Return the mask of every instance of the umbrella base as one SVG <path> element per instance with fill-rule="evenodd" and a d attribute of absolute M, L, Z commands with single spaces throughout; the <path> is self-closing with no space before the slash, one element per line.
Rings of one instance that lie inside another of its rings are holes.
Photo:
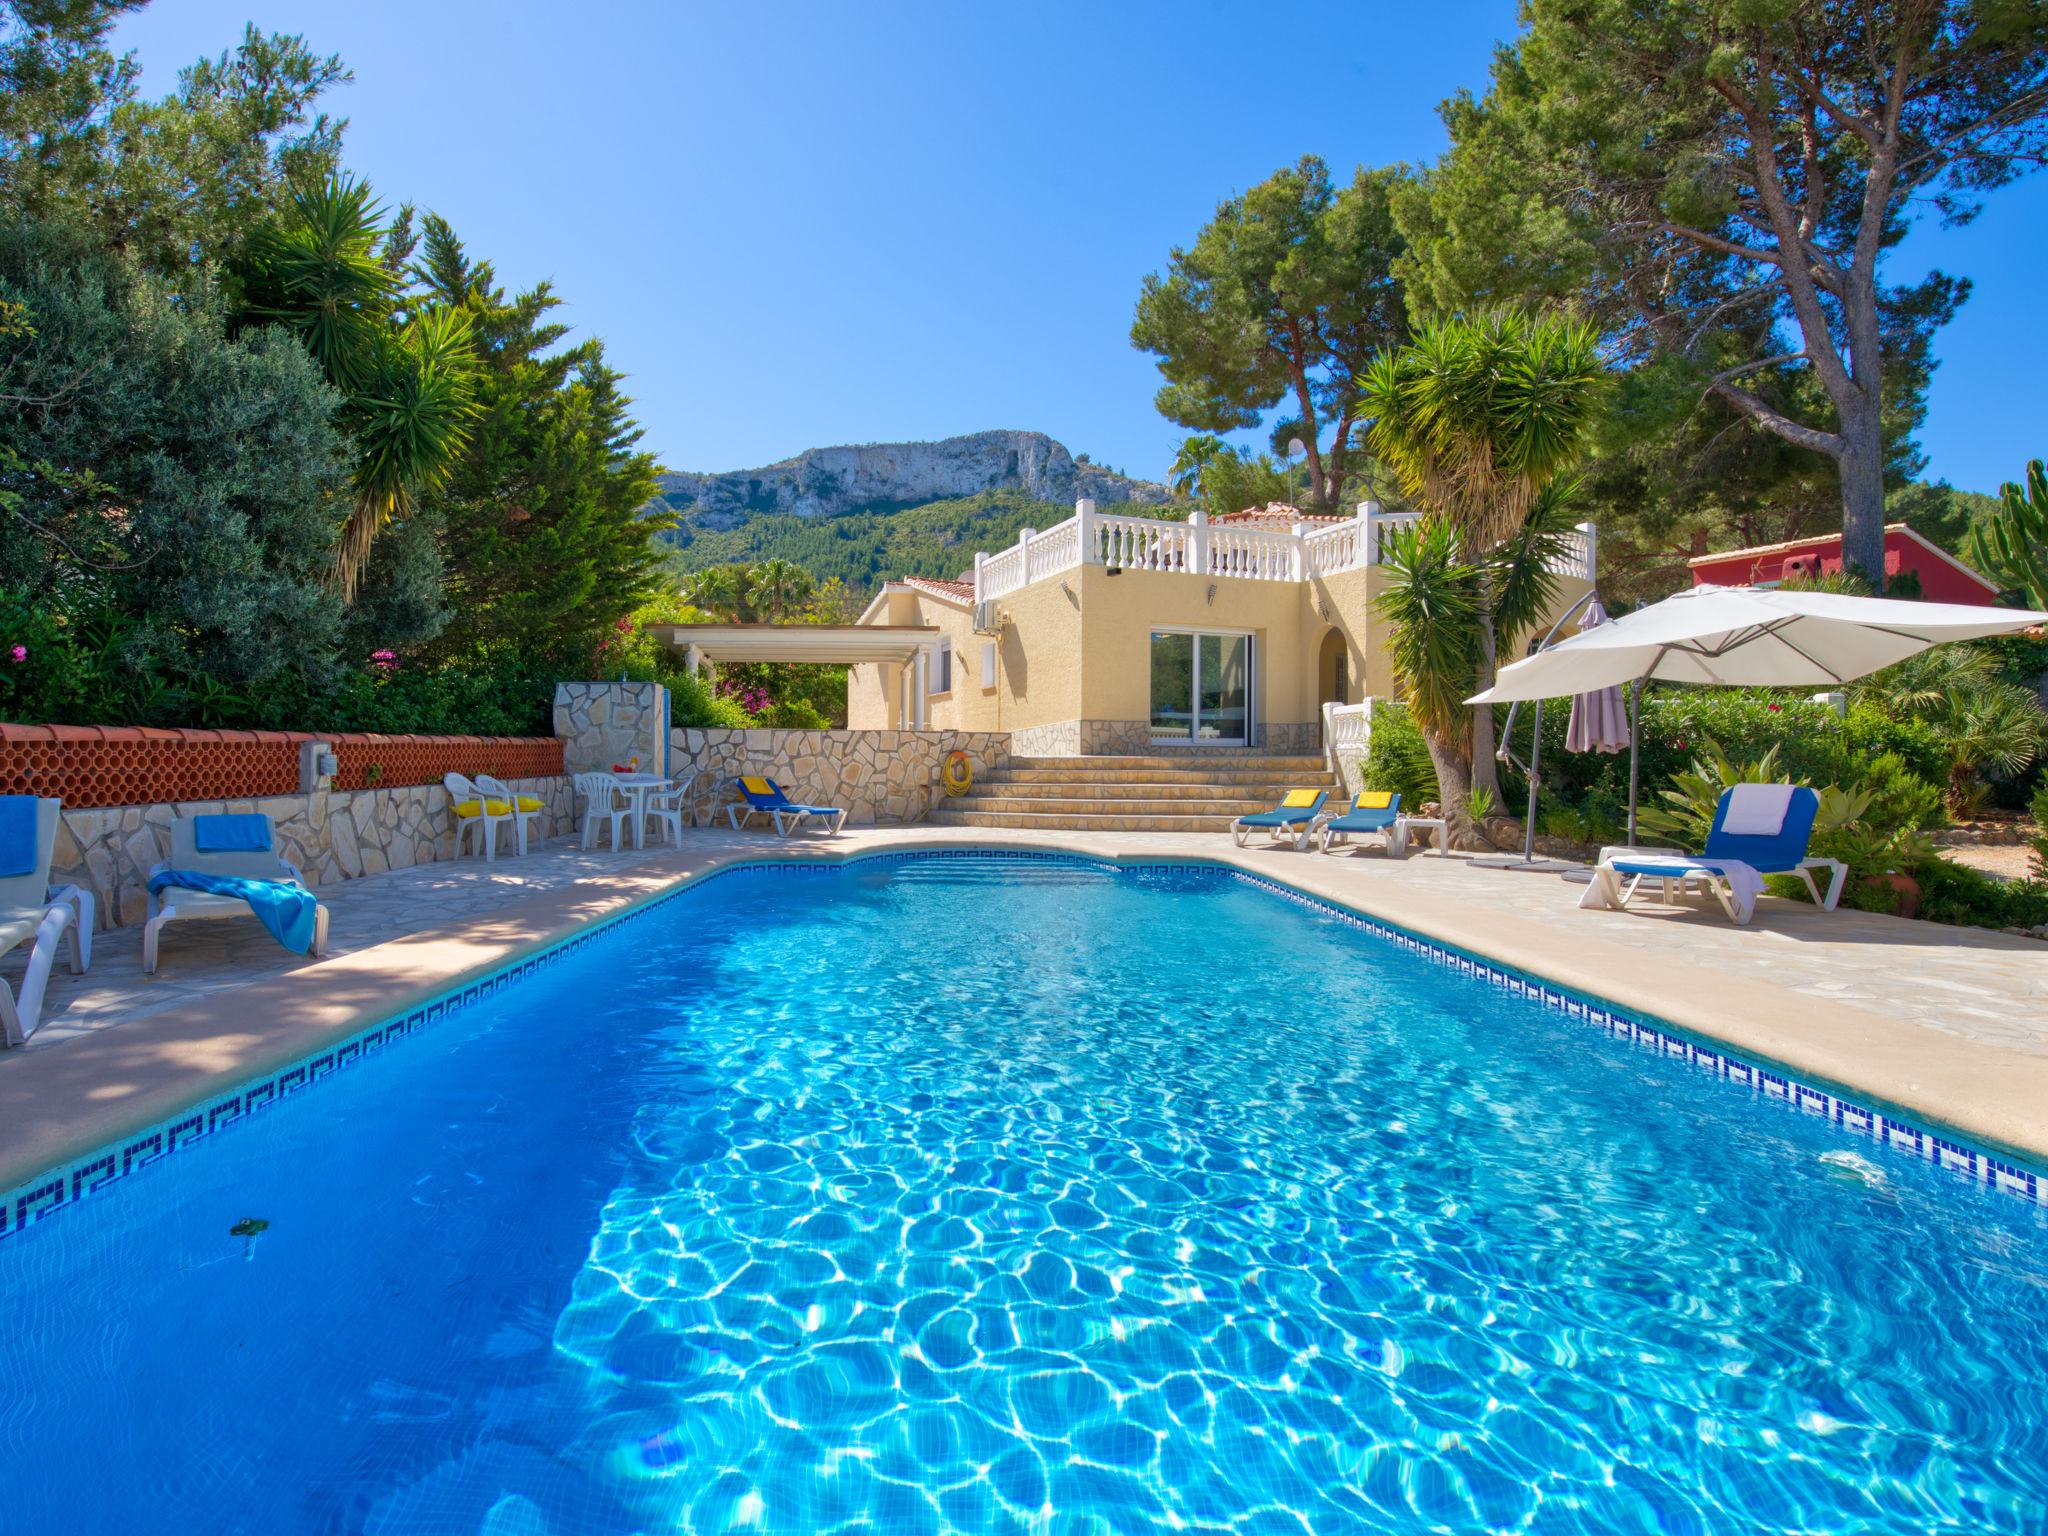
<path fill-rule="evenodd" d="M 1583 867 L 1570 861 L 1539 857 L 1531 858 L 1520 856 L 1489 856 L 1470 859 L 1466 861 L 1470 867 L 1561 874 Z"/>

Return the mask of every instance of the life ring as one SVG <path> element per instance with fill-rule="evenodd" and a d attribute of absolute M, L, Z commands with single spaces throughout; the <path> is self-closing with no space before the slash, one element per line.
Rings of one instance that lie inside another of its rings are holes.
<path fill-rule="evenodd" d="M 972 788 L 973 772 L 971 761 L 965 751 L 955 750 L 946 757 L 942 769 L 942 787 L 950 797 L 964 796 Z"/>

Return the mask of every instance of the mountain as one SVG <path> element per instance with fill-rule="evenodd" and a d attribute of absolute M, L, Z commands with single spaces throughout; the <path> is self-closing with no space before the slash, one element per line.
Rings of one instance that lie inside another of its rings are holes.
<path fill-rule="evenodd" d="M 760 514 L 787 514 L 806 519 L 911 507 L 997 491 L 1018 491 L 1031 500 L 1070 505 L 1081 496 L 1103 503 L 1164 503 L 1170 498 L 1166 488 L 1076 460 L 1063 445 L 1042 432 L 989 431 L 933 442 L 912 442 L 816 448 L 763 468 L 712 474 L 673 472 L 661 476 L 658 497 L 678 512 L 687 530 L 731 531 Z"/>
<path fill-rule="evenodd" d="M 677 561 L 684 569 L 781 557 L 802 566 L 821 580 L 836 577 L 858 592 L 870 592 L 883 578 L 910 575 L 951 578 L 971 569 L 975 550 L 996 551 L 1014 542 L 1021 527 L 1047 528 L 1072 515 L 1071 503 L 1038 501 L 1018 490 L 1001 490 L 905 508 L 867 509 L 810 517 L 772 511 L 743 518 L 728 528 L 679 527 L 669 538 L 678 548 Z"/>

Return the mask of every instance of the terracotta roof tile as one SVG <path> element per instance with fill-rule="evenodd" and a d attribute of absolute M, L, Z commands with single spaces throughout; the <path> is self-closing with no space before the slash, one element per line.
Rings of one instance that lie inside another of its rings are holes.
<path fill-rule="evenodd" d="M 958 601 L 972 602 L 974 595 L 974 585 L 971 579 L 950 580 L 916 577 L 900 578 L 902 584 Z"/>

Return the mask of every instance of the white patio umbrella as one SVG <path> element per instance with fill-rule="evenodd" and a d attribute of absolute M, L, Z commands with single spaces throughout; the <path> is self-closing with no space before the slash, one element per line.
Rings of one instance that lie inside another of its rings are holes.
<path fill-rule="evenodd" d="M 1529 792 L 1524 822 L 1524 850 L 1519 858 L 1486 857 L 1472 861 L 1483 867 L 1567 873 L 1575 866 L 1567 862 L 1537 857 L 1534 852 L 1535 822 L 1539 790 L 1544 698 L 1536 698 L 1528 764 L 1520 764 L 1513 756 L 1511 744 L 1516 715 L 1522 701 L 1515 701 L 1503 725 L 1496 757 L 1523 771 Z M 1632 739 L 1619 688 L 1609 688 L 1573 697 L 1565 744 L 1568 751 L 1617 752 L 1630 745 Z M 1571 606 L 1531 648 L 1534 655 L 1551 645 L 1558 633 L 1577 616 L 1580 633 L 1611 622 L 1595 590 Z"/>
<path fill-rule="evenodd" d="M 1475 704 L 1558 697 L 1634 682 L 1638 728 L 1632 731 L 1629 837 L 1634 842 L 1641 684 L 1656 680 L 1714 686 L 1829 687 L 1860 678 L 1937 644 L 2009 633 L 2048 623 L 2048 614 L 2016 609 L 1878 599 L 1802 590 L 1704 585 L 1690 589 L 1592 630 L 1585 631 L 1500 670 L 1493 687 L 1467 701 Z"/>

